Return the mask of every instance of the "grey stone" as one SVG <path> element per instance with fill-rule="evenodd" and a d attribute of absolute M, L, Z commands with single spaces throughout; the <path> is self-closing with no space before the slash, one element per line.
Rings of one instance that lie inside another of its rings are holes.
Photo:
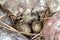
<path fill-rule="evenodd" d="M 4 26 L 5 27 L 3 24 L 2 26 L 0 22 L 0 40 L 30 40 L 21 34 L 17 32 L 8 30 L 8 29 L 2 27 Z"/>

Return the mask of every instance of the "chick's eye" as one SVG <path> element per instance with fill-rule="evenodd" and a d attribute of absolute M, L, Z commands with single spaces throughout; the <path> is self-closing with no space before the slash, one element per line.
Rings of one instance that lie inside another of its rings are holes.
<path fill-rule="evenodd" d="M 12 16 L 14 16 L 13 14 Z"/>

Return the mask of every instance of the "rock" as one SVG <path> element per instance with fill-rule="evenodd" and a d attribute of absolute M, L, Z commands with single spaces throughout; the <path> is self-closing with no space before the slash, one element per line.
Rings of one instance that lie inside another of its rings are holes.
<path fill-rule="evenodd" d="M 12 26 L 10 18 L 8 16 L 4 16 L 6 17 L 0 18 L 0 20 L 1 20 L 7 24 L 11 26 Z M 0 8 L 0 16 L 4 15 L 5 14 Z"/>
<path fill-rule="evenodd" d="M 35 12 L 38 11 L 38 12 L 43 10 L 44 11 L 46 6 L 46 2 L 43 0 L 0 0 L 1 1 L 0 4 L 2 4 L 11 12 L 15 15 L 17 15 L 20 11 L 20 13 L 24 11 L 25 9 L 26 11 L 26 13 L 30 13 L 33 7 L 35 9 L 31 12 Z"/>
<path fill-rule="evenodd" d="M 51 13 L 52 13 L 56 12 L 60 10 L 60 0 L 46 0 L 47 3 L 49 8 L 50 8 Z"/>
<path fill-rule="evenodd" d="M 6 26 L 2 25 L 1 24 L 0 22 L 0 40 L 30 40 L 21 34 L 17 32 L 8 30 L 9 29 L 3 28 Z"/>
<path fill-rule="evenodd" d="M 4 4 L 6 0 L 0 0 L 0 4 L 4 5 L 2 4 Z"/>
<path fill-rule="evenodd" d="M 56 12 L 44 25 L 43 30 L 43 35 L 45 39 L 46 40 L 60 40 L 60 11 Z"/>

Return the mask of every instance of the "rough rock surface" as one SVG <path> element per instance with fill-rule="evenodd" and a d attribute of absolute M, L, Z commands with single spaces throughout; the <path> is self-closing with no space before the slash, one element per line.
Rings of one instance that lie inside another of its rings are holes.
<path fill-rule="evenodd" d="M 28 40 L 28 38 L 27 38 L 21 34 L 17 32 L 8 30 L 8 29 L 2 27 L 4 26 L 5 27 L 3 24 L 2 26 L 0 22 L 0 40 Z"/>
<path fill-rule="evenodd" d="M 55 13 L 45 24 L 43 28 L 43 35 L 45 39 L 46 40 L 60 40 L 60 11 L 59 11 Z"/>
<path fill-rule="evenodd" d="M 0 0 L 0 4 L 4 5 L 10 12 L 15 13 L 16 13 L 16 14 L 20 12 L 20 13 L 25 10 L 26 10 L 26 13 L 30 13 L 32 9 L 33 8 L 34 8 L 33 12 L 39 11 L 37 12 L 44 10 L 46 5 L 44 0 Z"/>
<path fill-rule="evenodd" d="M 1 20 L 7 24 L 11 26 L 11 21 L 8 16 L 3 16 L 5 17 L 1 18 L 0 19 Z M 5 14 L 0 8 L 0 16 L 6 15 Z"/>
<path fill-rule="evenodd" d="M 50 9 L 51 13 L 53 13 L 60 10 L 60 0 L 46 0 L 47 3 Z"/>

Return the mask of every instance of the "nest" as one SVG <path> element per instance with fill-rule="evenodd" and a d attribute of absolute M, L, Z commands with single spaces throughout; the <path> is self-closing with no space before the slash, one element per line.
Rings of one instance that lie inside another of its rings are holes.
<path fill-rule="evenodd" d="M 22 34 L 22 35 L 29 36 L 27 37 L 33 40 L 44 40 L 44 38 L 42 32 L 43 27 L 45 22 L 47 21 L 52 17 L 53 13 L 50 13 L 49 7 L 47 6 L 46 10 L 43 12 L 38 12 L 37 16 L 38 14 L 38 22 L 39 20 L 42 24 L 42 27 L 40 32 L 39 33 L 29 32 L 31 33 L 27 32 L 22 32 L 18 31 L 16 27 L 13 26 L 17 26 L 13 24 L 17 24 L 17 19 L 18 21 L 22 19 L 18 19 L 17 17 L 14 17 L 14 15 L 12 15 L 10 11 L 6 9 L 2 6 L 0 4 L 0 9 L 2 9 L 4 13 L 4 14 L 0 16 L 0 19 L 6 17 L 4 16 L 8 16 L 10 18 L 11 22 L 12 25 L 9 25 L 4 22 L 0 20 L 0 24 L 1 23 L 7 27 L 3 27 L 9 30 L 18 32 Z M 21 22 L 23 22 L 22 20 Z M 29 22 L 28 24 L 30 24 Z M 23 11 L 23 13 L 24 13 L 24 12 Z M 40 14 L 39 15 L 39 13 L 40 13 Z M 33 19 L 33 21 L 34 21 L 34 20 Z M 31 21 L 31 23 L 32 23 L 32 22 Z"/>

